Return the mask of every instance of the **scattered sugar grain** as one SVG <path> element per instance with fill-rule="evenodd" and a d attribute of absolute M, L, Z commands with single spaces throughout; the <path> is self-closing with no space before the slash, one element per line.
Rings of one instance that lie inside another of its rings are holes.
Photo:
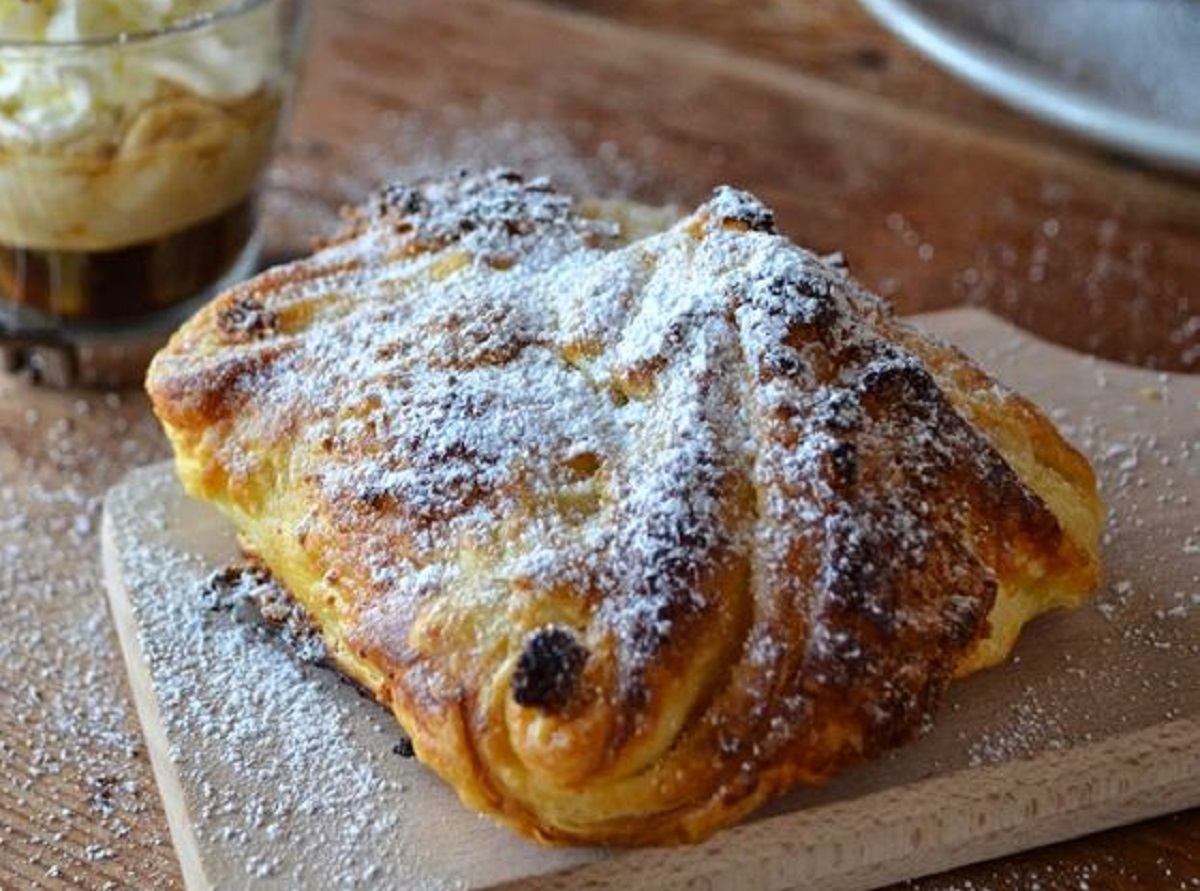
<path fill-rule="evenodd" d="M 146 831 L 144 813 L 159 806 L 137 729 L 118 680 L 123 674 L 100 581 L 97 540 L 99 514 L 104 490 L 119 479 L 129 464 L 108 445 L 123 435 L 130 440 L 125 454 L 133 464 L 159 459 L 165 453 L 157 427 L 138 404 L 111 406 L 104 394 L 75 395 L 27 389 L 15 381 L 0 379 L 0 427 L 16 431 L 12 440 L 0 439 L 0 471 L 11 484 L 0 488 L 0 626 L 13 631 L 0 637 L 0 701 L 11 724 L 22 728 L 25 737 L 0 744 L 0 775 L 19 793 L 17 805 L 26 819 L 0 833 L 0 847 L 42 865 L 47 879 L 66 878 L 79 864 L 114 859 L 128 882 L 139 884 L 175 871 L 173 855 L 158 829 Z M 116 857 L 135 825 L 140 826 L 139 855 Z"/>
<path fill-rule="evenodd" d="M 480 109 L 450 107 L 434 111 L 384 113 L 375 124 L 372 141 L 358 145 L 346 155 L 333 156 L 312 146 L 287 145 L 269 174 L 266 204 L 272 242 L 300 246 L 337 228 L 340 206 L 356 204 L 377 188 L 398 181 L 414 182 L 442 177 L 462 169 L 481 170 L 500 165 L 534 176 L 547 176 L 561 189 L 576 195 L 637 200 L 657 205 L 679 204 L 686 194 L 707 186 L 664 175 L 653 165 L 654 147 L 649 143 L 627 149 L 609 140 L 598 139 L 591 125 L 582 121 L 571 127 L 515 118 L 499 101 L 489 101 Z"/>
<path fill-rule="evenodd" d="M 140 627 L 173 630 L 140 640 L 155 682 L 168 737 L 175 740 L 220 740 L 221 758 L 195 760 L 204 744 L 172 750 L 186 788 L 198 790 L 201 841 L 219 845 L 228 862 L 239 863 L 247 878 L 335 888 L 384 887 L 440 888 L 453 886 L 430 878 L 423 870 L 424 852 L 412 848 L 388 863 L 371 859 L 380 850 L 393 850 L 398 816 L 380 817 L 376 802 L 397 790 L 377 769 L 374 755 L 349 737 L 347 704 L 332 695 L 332 679 L 298 661 L 261 626 L 234 621 L 230 613 L 205 606 L 201 581 L 209 568 L 198 556 L 125 539 L 122 544 L 128 581 L 139 590 L 169 592 L 167 596 L 143 598 Z M 168 528 L 170 517 L 149 511 L 139 521 Z M 310 816 L 336 813 L 337 819 L 320 820 L 318 836 Z M 256 798 L 247 790 L 270 788 L 270 797 Z M 197 580 L 181 591 L 181 579 Z M 308 855 L 319 847 L 320 858 Z M 125 520 L 117 528 L 132 528 Z"/>

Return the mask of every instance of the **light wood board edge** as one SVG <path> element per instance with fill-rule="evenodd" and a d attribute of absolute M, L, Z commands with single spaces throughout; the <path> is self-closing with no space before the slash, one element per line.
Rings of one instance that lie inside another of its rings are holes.
<path fill-rule="evenodd" d="M 553 875 L 496 886 L 496 891 L 542 891 L 575 887 L 606 889 L 654 888 L 660 891 L 700 887 L 715 891 L 798 891 L 804 889 L 859 891 L 1057 842 L 1200 804 L 1200 722 L 1188 718 L 1087 746 L 953 774 L 846 802 L 786 814 L 725 831 L 699 848 L 646 850 Z M 860 840 L 848 849 L 838 840 L 849 835 Z M 863 810 L 876 816 L 863 826 Z"/>
<path fill-rule="evenodd" d="M 145 740 L 152 769 L 164 808 L 170 834 L 188 891 L 213 891 L 214 886 L 205 873 L 199 844 L 195 834 L 179 772 L 171 755 L 171 749 L 147 660 L 141 649 L 137 618 L 125 579 L 108 504 L 111 492 L 106 500 L 101 527 L 102 570 L 111 613 L 124 659 L 133 699 Z M 129 477 L 120 486 L 128 485 Z"/>

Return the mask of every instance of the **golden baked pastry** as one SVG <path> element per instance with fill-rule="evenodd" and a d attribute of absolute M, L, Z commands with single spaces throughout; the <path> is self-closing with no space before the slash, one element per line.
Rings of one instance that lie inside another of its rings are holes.
<path fill-rule="evenodd" d="M 916 734 L 952 678 L 1004 659 L 1024 622 L 1047 609 L 1077 604 L 1096 583 L 1100 510 L 1091 469 L 1035 407 L 989 378 L 960 353 L 905 324 L 839 269 L 776 234 L 771 212 L 752 196 L 726 187 L 680 222 L 629 206 L 577 204 L 542 181 L 495 172 L 382 190 L 310 258 L 268 272 L 218 298 L 181 329 L 152 365 L 147 384 L 188 491 L 228 513 L 246 544 L 313 616 L 337 665 L 395 713 L 421 759 L 454 786 L 465 803 L 542 842 L 642 844 L 698 840 L 784 790 L 821 779 Z"/>

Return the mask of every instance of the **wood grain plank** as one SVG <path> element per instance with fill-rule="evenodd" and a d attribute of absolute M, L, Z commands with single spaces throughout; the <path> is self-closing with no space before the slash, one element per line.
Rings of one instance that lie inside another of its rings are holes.
<path fill-rule="evenodd" d="M 1159 175 L 1194 187 L 1197 179 L 1083 138 L 1025 115 L 959 80 L 896 37 L 855 0 L 605 0 L 539 0 L 549 5 L 669 36 L 699 39 L 746 58 L 767 61 L 781 68 L 845 86 L 857 92 L 880 96 L 895 106 L 932 113 L 955 123 L 1086 156 L 1111 168 L 1131 171 L 1156 170 Z"/>
<path fill-rule="evenodd" d="M 954 120 L 1028 139 L 1095 152 L 1094 148 L 1058 131 L 1025 117 L 952 78 L 892 36 L 854 0 L 614 0 L 544 0 L 551 5 L 642 29 L 701 39 L 749 58 L 764 60 L 863 92 L 881 96 L 898 105 L 928 110 Z"/>
<path fill-rule="evenodd" d="M 145 416 L 145 402 L 98 393 L 59 393 L 28 388 L 19 381 L 0 376 L 0 639 L 0 889 L 177 888 L 178 870 L 162 820 L 161 807 L 132 708 L 124 709 L 125 683 L 95 563 L 100 497 L 133 464 L 163 456 L 161 435 Z"/>
<path fill-rule="evenodd" d="M 1140 824 L 1136 829 L 1125 829 L 1101 833 L 1079 841 L 1055 845 L 1025 853 L 1021 857 L 970 866 L 941 875 L 897 886 L 892 891 L 987 891 L 1028 891 L 1036 887 L 1051 891 L 1129 891 L 1133 889 L 1169 889 L 1173 891 L 1192 891 L 1200 886 L 1200 822 L 1197 812 L 1178 814 Z"/>

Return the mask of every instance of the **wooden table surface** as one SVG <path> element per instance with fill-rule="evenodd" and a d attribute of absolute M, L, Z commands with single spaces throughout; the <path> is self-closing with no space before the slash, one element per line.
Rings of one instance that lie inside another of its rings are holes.
<path fill-rule="evenodd" d="M 816 249 L 845 251 L 856 275 L 910 312 L 961 304 L 982 305 L 1049 339 L 1107 357 L 1154 367 L 1200 373 L 1200 178 L 1153 170 L 1027 120 L 955 82 L 907 50 L 849 0 L 457 0 L 319 0 L 309 63 L 289 137 L 269 181 L 266 223 L 270 256 L 290 256 L 331 223 L 336 206 L 393 175 L 496 160 L 549 170 L 572 185 L 687 205 L 724 180 L 755 190 L 776 208 L 783 229 Z M 129 468 L 165 457 L 166 447 L 139 393 L 51 392 L 6 377 L 0 380 L 0 888 L 179 888 L 179 876 L 99 586 L 97 520 L 102 493 Z M 1200 810 L 911 883 L 918 889 L 1200 889 Z"/>

